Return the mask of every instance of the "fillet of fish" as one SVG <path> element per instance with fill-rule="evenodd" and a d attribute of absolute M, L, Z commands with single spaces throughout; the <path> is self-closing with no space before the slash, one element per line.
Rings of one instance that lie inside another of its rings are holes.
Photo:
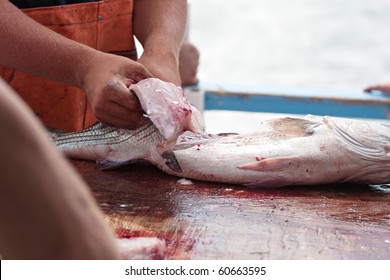
<path fill-rule="evenodd" d="M 84 131 L 73 133 L 52 133 L 52 137 L 58 148 L 69 157 L 84 159 L 95 160 L 105 169 L 140 160 L 147 160 L 168 174 L 190 179 L 246 185 L 252 187 L 278 187 L 292 185 L 306 185 L 351 182 L 374 184 L 390 183 L 390 125 L 350 119 L 316 116 L 307 116 L 303 118 L 280 118 L 263 122 L 253 134 L 237 134 L 233 133 L 210 135 L 203 133 L 202 119 L 190 105 L 184 97 L 181 89 L 172 84 L 165 83 L 157 79 L 146 79 L 131 87 L 137 95 L 146 114 L 151 119 L 150 123 L 136 130 L 128 130 L 108 127 L 100 123 Z"/>

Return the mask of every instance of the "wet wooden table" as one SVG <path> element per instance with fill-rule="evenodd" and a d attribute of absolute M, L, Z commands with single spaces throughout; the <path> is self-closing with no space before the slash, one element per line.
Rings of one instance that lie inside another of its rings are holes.
<path fill-rule="evenodd" d="M 139 236 L 155 236 L 166 240 L 167 246 L 167 259 L 390 259 L 390 189 L 385 187 L 373 187 L 365 185 L 335 185 L 300 187 L 290 187 L 275 189 L 250 189 L 235 185 L 219 184 L 193 181 L 188 185 L 178 182 L 179 178 L 165 174 L 153 166 L 145 165 L 132 165 L 117 170 L 107 171 L 95 170 L 95 162 L 81 161 L 71 161 L 90 186 L 108 221 L 119 237 L 128 238 Z"/>

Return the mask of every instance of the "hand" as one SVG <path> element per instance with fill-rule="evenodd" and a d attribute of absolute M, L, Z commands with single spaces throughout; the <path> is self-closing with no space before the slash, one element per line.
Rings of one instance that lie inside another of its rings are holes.
<path fill-rule="evenodd" d="M 128 87 L 132 84 L 136 83 L 141 80 L 152 76 L 143 65 L 124 57 L 104 53 L 100 53 L 90 61 L 86 68 L 82 87 L 86 94 L 88 99 L 92 106 L 95 115 L 98 120 L 105 124 L 112 126 L 130 129 L 135 129 L 146 123 L 149 120 L 143 116 L 143 112 L 138 99 L 134 94 L 129 91 Z"/>
<path fill-rule="evenodd" d="M 153 74 L 153 76 L 162 80 L 173 83 L 177 85 L 181 85 L 180 75 L 178 69 L 178 60 L 174 54 L 160 55 L 162 54 L 154 54 L 152 51 L 144 52 L 138 61 L 138 62 L 145 66 L 148 71 Z"/>
<path fill-rule="evenodd" d="M 181 80 L 183 86 L 192 85 L 198 83 L 199 81 L 197 77 L 197 71 L 199 63 L 200 54 L 197 48 L 192 44 L 188 42 L 184 42 L 181 48 L 179 58 L 179 69 Z"/>
<path fill-rule="evenodd" d="M 144 53 L 138 61 L 144 65 L 154 76 L 168 82 L 171 82 L 178 85 L 192 85 L 198 83 L 197 72 L 198 67 L 199 63 L 199 57 L 200 55 L 198 49 L 192 44 L 188 42 L 184 42 L 180 50 L 179 57 L 179 62 L 175 59 L 174 55 L 168 55 L 164 56 L 151 53 L 152 52 Z"/>
<path fill-rule="evenodd" d="M 373 85 L 369 86 L 364 89 L 365 92 L 369 92 L 373 90 L 375 90 L 382 91 L 382 92 L 390 94 L 390 83 L 386 83 L 388 84 L 381 84 Z"/>

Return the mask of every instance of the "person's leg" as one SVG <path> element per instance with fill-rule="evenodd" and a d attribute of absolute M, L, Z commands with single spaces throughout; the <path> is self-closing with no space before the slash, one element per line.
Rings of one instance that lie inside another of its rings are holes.
<path fill-rule="evenodd" d="M 4 82 L 0 78 L 0 153 L 2 157 L 0 165 L 0 251 L 3 258 L 8 259 L 115 259 L 120 258 L 114 236 L 104 219 L 86 185 L 70 165 L 57 151 L 32 113 Z"/>

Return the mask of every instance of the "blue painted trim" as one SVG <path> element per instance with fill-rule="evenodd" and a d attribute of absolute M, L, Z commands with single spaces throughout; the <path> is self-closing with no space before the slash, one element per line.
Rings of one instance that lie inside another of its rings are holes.
<path fill-rule="evenodd" d="M 362 91 L 345 90 L 321 88 L 300 88 L 269 86 L 226 84 L 221 85 L 215 84 L 207 84 L 201 83 L 198 88 L 205 91 L 205 110 L 233 110 L 257 112 L 285 113 L 298 114 L 328 115 L 332 116 L 366 118 L 387 119 L 387 115 L 390 108 L 390 98 L 380 92 L 366 93 Z"/>

